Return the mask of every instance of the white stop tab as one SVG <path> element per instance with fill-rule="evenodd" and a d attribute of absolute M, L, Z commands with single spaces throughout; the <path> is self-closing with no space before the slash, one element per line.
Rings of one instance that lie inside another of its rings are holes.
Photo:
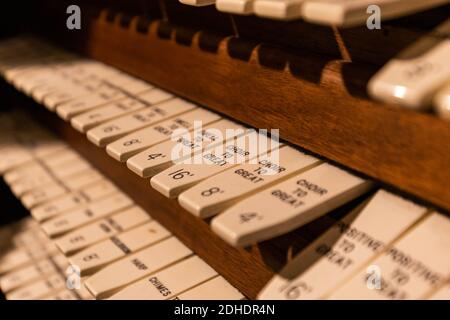
<path fill-rule="evenodd" d="M 280 299 L 284 300 L 303 299 L 322 299 L 337 286 L 344 282 L 371 259 L 382 252 L 406 230 L 410 227 L 427 212 L 427 209 L 383 190 L 380 190 L 367 202 L 359 206 L 339 221 L 292 260 L 269 282 L 259 295 L 258 299 Z"/>
<path fill-rule="evenodd" d="M 329 164 L 323 164 L 273 186 L 250 197 L 238 203 L 212 220 L 212 229 L 227 242 L 235 246 L 246 246 L 284 234 L 326 214 L 330 211 L 363 194 L 372 188 L 372 182 L 358 177 Z"/>

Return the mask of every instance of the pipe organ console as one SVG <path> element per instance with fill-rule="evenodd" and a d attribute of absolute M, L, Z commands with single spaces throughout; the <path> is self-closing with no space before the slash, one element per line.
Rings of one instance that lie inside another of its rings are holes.
<path fill-rule="evenodd" d="M 0 45 L 1 103 L 0 124 L 0 172 L 3 178 L 0 241 L 0 288 L 7 299 L 179 299 L 183 300 L 210 299 L 450 299 L 450 122 L 450 27 L 449 0 L 184 0 L 42 1 L 20 2 L 3 13 Z"/>

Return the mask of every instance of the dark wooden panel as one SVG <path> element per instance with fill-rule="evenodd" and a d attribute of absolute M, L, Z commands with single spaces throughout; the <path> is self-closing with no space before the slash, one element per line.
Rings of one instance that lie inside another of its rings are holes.
<path fill-rule="evenodd" d="M 156 219 L 166 227 L 189 247 L 238 288 L 248 297 L 254 298 L 261 287 L 270 279 L 272 272 L 269 268 L 252 256 L 251 252 L 243 249 L 235 249 L 227 245 L 211 231 L 208 224 L 183 210 L 176 201 L 167 199 L 156 191 L 151 188 L 149 179 L 143 179 L 129 171 L 125 165 L 114 160 L 107 155 L 104 150 L 96 147 L 87 141 L 86 137 L 82 135 L 55 117 L 45 117 L 45 124 L 53 129 L 96 167 L 115 183 Z M 235 270 L 243 270 L 242 275 L 237 274 Z"/>

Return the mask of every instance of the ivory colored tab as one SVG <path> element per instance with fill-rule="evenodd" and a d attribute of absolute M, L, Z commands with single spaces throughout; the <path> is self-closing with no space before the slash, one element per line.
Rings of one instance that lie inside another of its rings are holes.
<path fill-rule="evenodd" d="M 60 56 L 59 59 L 52 62 L 48 61 L 47 62 L 28 70 L 27 72 L 23 72 L 14 76 L 10 80 L 13 84 L 19 88 L 21 88 L 21 84 L 28 83 L 34 79 L 39 78 L 44 75 L 47 76 L 54 75 L 58 75 L 65 76 L 63 70 L 67 69 L 71 64 L 73 60 L 74 62 L 74 57 L 70 57 L 66 56 Z"/>
<path fill-rule="evenodd" d="M 79 172 L 87 170 L 87 169 L 91 168 L 91 166 L 88 162 L 84 160 L 80 161 L 78 160 L 74 160 L 76 161 L 70 161 L 55 167 L 49 169 L 51 170 L 53 175 L 59 179 L 64 180 L 65 178 L 78 173 Z"/>
<path fill-rule="evenodd" d="M 110 156 L 119 161 L 123 162 L 132 156 L 147 148 L 164 141 L 186 133 L 191 130 L 196 126 L 200 127 L 203 125 L 207 125 L 212 122 L 220 119 L 219 115 L 202 108 L 197 108 L 193 110 L 154 125 L 129 134 L 107 145 L 106 150 Z"/>
<path fill-rule="evenodd" d="M 98 146 L 105 146 L 109 143 L 124 136 L 129 133 L 151 125 L 195 108 L 195 105 L 183 100 L 176 98 L 144 109 L 118 118 L 107 122 L 88 131 L 87 136 L 89 140 Z"/>
<path fill-rule="evenodd" d="M 63 165 L 76 161 L 85 162 L 81 157 L 80 155 L 73 151 L 69 149 L 66 148 L 59 151 L 56 151 L 47 156 L 43 157 L 39 159 L 42 163 L 50 169 L 52 170 L 58 168 Z"/>
<path fill-rule="evenodd" d="M 206 218 L 216 214 L 243 198 L 268 186 L 279 180 L 287 177 L 301 170 L 305 171 L 320 163 L 318 159 L 296 150 L 288 146 L 284 146 L 276 152 L 272 153 L 272 157 L 268 155 L 260 157 L 257 164 L 243 164 L 225 171 L 209 178 L 201 182 L 180 194 L 179 199 L 180 205 L 193 214 L 203 218 Z"/>
<path fill-rule="evenodd" d="M 11 83 L 14 79 L 22 76 L 45 71 L 50 69 L 46 68 L 45 69 L 46 63 L 47 62 L 43 60 L 40 62 L 38 62 L 30 64 L 23 65 L 19 67 L 11 69 L 8 70 L 4 72 L 3 76 L 7 82 Z"/>
<path fill-rule="evenodd" d="M 211 5 L 215 3 L 217 1 L 215 0 L 178 0 L 182 3 L 187 5 L 196 6 L 202 6 Z"/>
<path fill-rule="evenodd" d="M 11 57 L 4 58 L 4 60 L 0 66 L 0 71 L 3 77 L 4 75 L 5 77 L 5 73 L 22 67 L 28 64 L 33 64 L 41 60 L 41 57 L 37 56 L 34 52 L 31 51 L 25 55 L 9 56 Z"/>
<path fill-rule="evenodd" d="M 12 230 L 9 241 L 11 242 L 10 244 L 18 248 L 22 248 L 26 249 L 32 246 L 42 244 L 40 245 L 44 245 L 49 242 L 49 239 L 41 229 L 39 225 L 22 229 L 24 228 L 17 228 Z"/>
<path fill-rule="evenodd" d="M 75 78 L 77 77 L 72 78 L 72 81 L 83 88 L 87 90 L 86 94 L 89 94 L 93 92 L 97 92 L 109 87 L 101 78 L 94 76 L 96 75 L 92 75 L 87 77 L 83 76 L 79 78 L 81 79 Z M 74 95 L 71 99 L 75 99 L 78 98 Z M 57 105 L 64 102 L 62 100 L 61 102 L 57 102 Z"/>
<path fill-rule="evenodd" d="M 19 221 L 12 223 L 0 228 L 0 241 L 6 241 L 6 239 L 10 238 L 12 233 L 14 235 L 14 239 L 17 237 L 21 237 L 23 234 L 41 232 L 38 224 L 35 220 L 28 216 L 28 217 L 20 219 Z"/>
<path fill-rule="evenodd" d="M 50 218 L 76 208 L 83 205 L 87 204 L 88 200 L 86 196 L 79 192 L 74 193 L 65 195 L 43 204 L 43 205 L 38 206 L 31 210 L 31 215 L 38 221 L 43 221 Z"/>
<path fill-rule="evenodd" d="M 202 162 L 191 164 L 177 164 L 154 176 L 151 180 L 151 186 L 167 197 L 175 197 L 193 185 L 207 178 L 230 168 L 234 167 L 269 151 L 273 148 L 278 148 L 279 144 L 274 141 L 270 143 L 271 139 L 263 135 L 260 135 L 255 132 L 251 133 L 231 141 L 227 141 L 224 146 L 219 146 L 212 150 L 204 152 L 200 158 Z M 262 145 L 267 147 L 257 148 Z M 257 163 L 257 158 L 252 162 Z"/>
<path fill-rule="evenodd" d="M 29 154 L 23 145 L 17 140 L 19 136 L 19 132 L 14 132 L 14 134 L 6 140 L 7 145 L 2 147 L 2 151 L 4 152 L 7 157 L 14 157 L 18 155 L 23 155 L 21 154 L 25 153 Z M 13 131 L 13 128 L 8 129 Z M 22 133 L 25 134 L 26 136 L 26 133 Z M 3 162 L 3 157 L 2 160 Z"/>
<path fill-rule="evenodd" d="M 43 300 L 85 300 L 83 299 L 82 299 L 78 296 L 76 291 L 65 288 L 55 293 L 49 295 Z"/>
<path fill-rule="evenodd" d="M 49 259 L 45 259 L 38 261 L 34 264 L 13 271 L 3 276 L 0 280 L 0 284 L 1 290 L 5 293 L 9 292 L 12 290 L 28 284 L 45 276 L 55 272 L 55 267 Z"/>
<path fill-rule="evenodd" d="M 45 70 L 47 71 L 32 73 L 34 74 L 28 74 L 27 77 L 18 77 L 12 81 L 13 85 L 19 90 L 24 92 L 25 94 L 30 95 L 31 91 L 35 88 L 52 82 L 54 83 L 64 78 L 61 74 L 54 72 L 50 70 Z"/>
<path fill-rule="evenodd" d="M 22 249 L 20 250 L 15 250 L 2 255 L 0 259 L 0 274 L 11 271 L 16 268 L 24 265 L 29 262 L 31 258 L 29 253 Z"/>
<path fill-rule="evenodd" d="M 87 93 L 94 92 L 94 91 L 103 89 L 109 87 L 107 83 L 105 83 L 104 79 L 93 74 L 83 74 L 79 76 L 68 77 L 72 80 L 73 84 L 74 83 L 82 88 L 87 89 Z M 61 92 L 65 91 L 66 90 L 62 90 Z"/>
<path fill-rule="evenodd" d="M 112 88 L 103 88 L 97 92 L 60 104 L 56 109 L 57 114 L 63 119 L 68 120 L 76 115 L 92 109 L 99 106 L 106 104 L 106 103 L 126 97 L 126 95 L 120 90 Z"/>
<path fill-rule="evenodd" d="M 111 297 L 110 299 L 115 300 L 164 300 L 169 299 L 178 294 L 195 286 L 216 276 L 218 273 L 197 256 L 194 256 L 172 266 L 130 285 Z"/>
<path fill-rule="evenodd" d="M 3 176 L 4 181 L 9 185 L 17 181 L 28 177 L 36 174 L 40 174 L 45 171 L 44 169 L 38 162 L 34 161 L 30 161 L 18 167 L 13 169 L 6 172 Z"/>
<path fill-rule="evenodd" d="M 53 183 L 57 180 L 48 173 L 44 171 L 37 174 L 31 175 L 18 181 L 14 182 L 10 185 L 11 190 L 16 197 L 19 197 L 28 192 L 34 189 L 39 188 L 47 184 Z"/>
<path fill-rule="evenodd" d="M 447 284 L 443 286 L 435 292 L 429 297 L 429 299 L 434 300 L 450 300 L 450 285 L 448 282 Z"/>
<path fill-rule="evenodd" d="M 97 90 L 107 87 L 108 86 L 98 79 L 93 78 L 89 79 L 84 79 L 78 83 L 72 80 L 72 81 L 66 84 L 59 89 L 48 94 L 43 97 L 43 99 L 37 100 L 50 110 L 52 111 L 56 110 L 56 107 L 61 104 L 81 97 L 89 95 Z M 32 95 L 35 96 L 35 94 Z"/>
<path fill-rule="evenodd" d="M 43 161 L 50 157 L 56 156 L 56 154 L 60 152 L 67 151 L 68 145 L 61 141 L 57 140 L 42 128 L 43 131 L 30 129 L 32 132 L 32 136 L 27 137 L 30 141 L 30 145 L 27 147 L 34 156 L 41 161 Z"/>
<path fill-rule="evenodd" d="M 103 241 L 85 249 L 69 258 L 71 264 L 79 267 L 81 271 L 81 275 L 87 275 L 95 272 L 104 266 L 136 251 L 156 243 L 170 236 L 171 233 L 154 220 L 145 224 Z"/>
<path fill-rule="evenodd" d="M 235 288 L 230 284 L 221 276 L 218 276 L 210 280 L 174 297 L 173 300 L 242 300 L 246 298 Z"/>
<path fill-rule="evenodd" d="M 104 180 L 92 184 L 86 187 L 81 191 L 74 192 L 60 197 L 43 204 L 31 210 L 31 213 L 34 218 L 40 222 L 60 214 L 76 208 L 81 207 L 91 201 L 97 200 L 113 193 L 117 192 L 117 189 L 111 182 Z"/>
<path fill-rule="evenodd" d="M 372 182 L 360 178 L 329 164 L 323 164 L 264 190 L 236 204 L 212 220 L 212 229 L 220 236 L 229 243 L 236 246 L 245 246 L 275 237 L 293 230 L 321 216 L 370 190 Z"/>
<path fill-rule="evenodd" d="M 69 87 L 63 89 L 57 90 L 45 95 L 43 99 L 35 99 L 44 105 L 48 110 L 54 111 L 59 104 L 81 97 L 87 95 L 91 93 L 91 91 L 81 86 L 73 84 Z"/>
<path fill-rule="evenodd" d="M 18 140 L 21 134 L 28 135 L 24 132 L 20 133 L 13 127 L 17 125 L 17 121 L 14 121 L 14 124 L 10 124 L 8 129 L 1 129 L 5 133 L 13 133 L 7 136 L 2 136 L 2 140 L 4 141 L 4 145 L 2 145 L 2 153 L 4 153 L 4 156 L 9 158 L 14 157 L 18 155 L 22 155 L 23 153 L 30 154 L 25 148 Z M 2 156 L 1 161 L 5 161 Z"/>
<path fill-rule="evenodd" d="M 5 181 L 16 195 L 19 196 L 37 187 L 41 187 L 43 184 L 53 182 L 54 180 L 46 170 L 41 166 L 37 166 L 28 170 L 24 170 L 20 172 L 12 171 L 14 172 L 9 171 L 7 172 L 13 174 L 12 176 L 8 176 L 8 182 L 5 178 Z M 17 172 L 17 179 L 13 179 L 13 178 Z M 32 163 L 31 161 L 27 163 Z M 23 168 L 21 166 L 19 169 Z"/>
<path fill-rule="evenodd" d="M 35 146 L 32 151 L 34 155 L 42 161 L 46 163 L 48 162 L 51 163 L 50 157 L 55 157 L 55 161 L 57 161 L 56 158 L 59 157 L 56 152 L 68 152 L 68 145 L 60 140 L 53 139 L 49 136 L 45 137 L 44 136 L 42 141 L 38 140 L 34 140 Z M 77 158 L 80 159 L 80 157 Z"/>
<path fill-rule="evenodd" d="M 135 111 L 142 109 L 147 106 L 145 103 L 134 98 L 126 98 L 119 101 L 113 103 L 109 103 L 103 106 L 94 109 L 74 117 L 71 119 L 71 123 L 74 128 L 81 132 L 85 132 L 90 129 L 107 121 L 129 113 Z"/>
<path fill-rule="evenodd" d="M 59 171 L 62 167 L 76 162 L 77 161 L 87 163 L 80 155 L 73 151 L 69 149 L 64 149 L 61 151 L 57 151 L 53 153 L 46 157 L 39 159 L 44 166 L 48 167 L 48 169 L 52 171 L 57 170 Z"/>
<path fill-rule="evenodd" d="M 120 71 L 112 67 L 105 65 L 93 60 L 83 60 L 85 61 L 76 62 L 72 63 L 72 65 L 66 68 L 59 70 L 59 73 L 77 83 L 86 87 L 88 83 L 93 82 L 90 80 L 104 84 L 106 79 L 111 79 L 121 75 Z"/>
<path fill-rule="evenodd" d="M 26 78 L 28 76 L 38 74 L 44 72 L 50 72 L 57 73 L 57 68 L 63 66 L 69 62 L 70 57 L 64 54 L 52 52 L 46 57 L 35 63 L 30 64 L 26 64 L 20 67 L 16 68 L 12 70 L 7 70 L 4 75 L 5 79 L 10 83 L 14 83 L 14 80 L 22 78 Z"/>
<path fill-rule="evenodd" d="M 256 15 L 269 18 L 283 20 L 291 20 L 300 18 L 302 13 L 302 7 L 305 1 L 306 0 L 255 0 L 254 7 L 254 11 Z"/>
<path fill-rule="evenodd" d="M 22 144 L 18 141 L 19 134 L 16 130 L 6 141 L 6 145 L 2 147 L 2 152 L 4 152 L 6 157 L 14 157 L 18 155 L 22 155 L 24 153 L 30 154 L 29 153 Z M 15 129 L 11 128 L 7 131 L 12 131 Z M 25 133 L 21 133 L 25 135 L 27 134 Z M 3 158 L 0 160 L 4 161 Z M 2 137 L 5 138 L 7 137 Z"/>
<path fill-rule="evenodd" d="M 59 74 L 54 73 L 50 74 L 43 73 L 43 74 L 32 77 L 26 81 L 22 81 L 17 83 L 16 85 L 20 90 L 24 91 L 27 95 L 32 97 L 35 101 L 41 101 L 47 95 L 60 89 L 65 86 L 70 87 L 77 86 L 71 80 Z"/>
<path fill-rule="evenodd" d="M 68 145 L 59 141 L 49 141 L 45 142 L 45 140 L 53 139 L 45 134 L 41 138 L 37 132 L 37 136 L 32 138 L 34 141 L 32 142 L 34 146 L 30 150 L 37 159 L 45 165 L 49 167 L 54 167 L 62 164 L 66 162 L 78 160 L 78 161 L 83 162 L 84 160 L 77 153 L 72 151 L 68 149 Z"/>
<path fill-rule="evenodd" d="M 0 172 L 2 175 L 9 170 L 13 169 L 33 160 L 33 159 L 32 155 L 24 150 L 19 152 L 15 152 L 15 154 L 13 155 L 9 153 L 11 147 L 8 146 L 3 148 L 1 150 L 4 155 L 2 159 L 0 159 Z"/>
<path fill-rule="evenodd" d="M 37 244 L 30 245 L 25 249 L 16 249 L 5 254 L 0 258 L 0 274 L 8 272 L 20 267 L 25 266 L 36 260 L 42 259 L 43 257 L 54 254 L 57 250 L 55 246 L 52 243 L 44 244 L 37 243 Z"/>
<path fill-rule="evenodd" d="M 365 25 L 368 18 L 372 12 L 370 5 L 376 5 L 381 13 L 381 17 L 383 22 L 387 20 L 409 15 L 435 7 L 450 2 L 447 0 L 432 0 L 428 1 L 414 0 L 360 0 L 356 1 L 352 0 L 306 0 L 302 11 L 304 19 L 313 23 L 337 25 L 337 26 L 346 27 L 361 25 Z"/>
<path fill-rule="evenodd" d="M 118 190 L 116 186 L 111 182 L 107 180 L 104 180 L 100 181 L 85 187 L 80 192 L 85 195 L 88 200 L 91 201 L 97 200 L 113 193 L 116 193 Z"/>
<path fill-rule="evenodd" d="M 107 266 L 87 279 L 85 284 L 89 291 L 98 299 L 103 299 L 111 295 L 128 285 L 191 255 L 193 252 L 173 236 L 152 246 L 130 255 Z"/>
<path fill-rule="evenodd" d="M 120 73 L 122 74 L 111 77 L 105 78 L 105 82 L 117 88 L 130 94 L 137 94 L 148 90 L 154 88 L 151 84 L 124 73 Z"/>
<path fill-rule="evenodd" d="M 89 184 L 93 183 L 98 182 L 102 179 L 101 175 L 90 170 L 86 170 L 76 176 L 72 176 L 69 178 L 64 179 L 64 182 L 56 182 L 53 180 L 48 180 L 42 181 L 42 184 L 40 185 L 36 182 L 32 189 L 28 191 L 20 193 L 22 196 L 22 201 L 26 199 L 30 201 L 37 201 L 42 202 L 51 200 L 51 199 L 66 193 L 67 189 L 72 190 L 76 190 Z"/>
<path fill-rule="evenodd" d="M 449 81 L 446 86 L 445 86 L 440 90 L 436 94 L 433 99 L 433 103 L 435 112 L 442 118 L 448 120 L 450 120 L 450 81 Z"/>
<path fill-rule="evenodd" d="M 28 152 L 24 150 L 23 150 L 15 152 L 13 155 L 7 155 L 0 159 L 0 173 L 2 173 L 13 168 L 23 164 L 33 159 L 33 156 Z"/>
<path fill-rule="evenodd" d="M 106 179 L 95 169 L 90 168 L 92 169 L 85 170 L 76 174 L 75 176 L 71 176 L 70 179 L 66 179 L 64 180 L 64 184 L 68 189 L 73 190 L 77 190 L 83 187 L 101 180 L 102 180 Z"/>
<path fill-rule="evenodd" d="M 81 282 L 81 283 L 79 288 L 68 289 L 67 287 L 57 292 L 50 295 L 46 296 L 45 300 L 93 300 L 92 296 L 87 289 L 86 289 L 83 284 L 84 280 L 82 277 Z"/>
<path fill-rule="evenodd" d="M 149 105 L 157 104 L 171 99 L 175 96 L 168 92 L 161 89 L 155 88 L 151 90 L 140 93 L 135 96 L 135 98 Z"/>
<path fill-rule="evenodd" d="M 44 98 L 52 93 L 57 92 L 63 88 L 76 90 L 78 92 L 85 92 L 85 89 L 80 89 L 79 86 L 69 79 L 60 75 L 55 75 L 53 76 L 39 79 L 35 82 L 22 83 L 21 87 L 24 92 L 38 102 L 42 103 Z"/>
<path fill-rule="evenodd" d="M 49 237 L 54 237 L 62 234 L 89 223 L 93 221 L 97 220 L 117 211 L 125 209 L 133 204 L 132 200 L 123 194 L 121 193 L 116 193 L 100 200 L 90 203 L 85 207 L 62 214 L 43 223 L 42 226 L 43 229 Z"/>
<path fill-rule="evenodd" d="M 432 213 L 396 242 L 393 247 L 373 261 L 363 270 L 359 272 L 331 295 L 330 299 L 391 299 L 395 300 L 404 299 L 422 299 L 444 284 L 450 275 L 450 257 L 448 250 L 450 243 L 450 222 L 447 217 L 437 213 Z"/>
<path fill-rule="evenodd" d="M 296 257 L 278 274 L 273 277 L 259 295 L 259 299 L 281 299 L 285 300 L 300 299 L 322 299 L 335 288 L 342 284 L 358 270 L 365 265 L 375 256 L 389 248 L 390 244 L 427 212 L 425 208 L 420 206 L 385 191 L 381 190 L 362 208 L 357 208 L 337 223 L 305 249 Z"/>
<path fill-rule="evenodd" d="M 9 293 L 6 296 L 8 300 L 35 300 L 44 298 L 48 295 L 57 290 L 60 290 L 65 287 L 66 284 L 64 276 L 58 273 L 54 273 L 46 278 L 24 287 L 20 288 Z"/>
<path fill-rule="evenodd" d="M 446 63 L 450 54 L 450 40 L 446 38 L 436 36 L 431 34 L 421 38 L 399 54 L 399 56 L 389 61 L 368 83 L 368 91 L 372 97 L 391 103 L 396 103 L 412 109 L 427 109 L 431 104 L 433 96 L 450 78 L 450 64 Z M 436 33 L 442 32 L 448 34 L 450 31 L 450 19 L 435 29 Z"/>
<path fill-rule="evenodd" d="M 114 214 L 109 217 L 100 220 L 77 229 L 55 240 L 55 243 L 64 254 L 69 255 L 88 246 L 124 231 L 151 220 L 150 216 L 145 211 L 138 207 L 134 206 L 121 212 Z"/>
<path fill-rule="evenodd" d="M 205 130 L 195 130 L 191 133 L 177 137 L 175 140 L 166 141 L 149 148 L 127 160 L 127 167 L 135 173 L 144 178 L 150 177 L 173 165 L 173 162 L 180 161 L 186 162 L 193 161 L 197 159 L 194 155 L 199 155 L 201 151 L 207 150 L 221 144 L 225 141 L 230 140 L 242 135 L 246 132 L 245 128 L 227 119 L 222 119 L 205 127 Z"/>
<path fill-rule="evenodd" d="M 254 10 L 253 8 L 255 0 L 217 0 L 216 3 L 216 7 L 219 11 L 245 15 L 252 14 Z"/>
<path fill-rule="evenodd" d="M 64 187 L 57 183 L 53 183 L 42 188 L 36 189 L 24 194 L 21 198 L 22 204 L 28 209 L 30 209 L 45 202 L 67 193 L 67 191 Z"/>
<path fill-rule="evenodd" d="M 39 227 L 37 228 L 33 227 L 32 229 L 23 231 L 15 231 L 11 237 L 12 243 L 15 247 L 27 250 L 31 247 L 38 245 L 46 246 L 50 242 L 47 236 Z"/>
<path fill-rule="evenodd" d="M 56 254 L 50 257 L 50 258 L 57 269 L 61 271 L 66 271 L 66 270 L 69 266 L 69 262 L 67 258 L 62 254 L 61 255 L 58 251 L 58 254 Z"/>
<path fill-rule="evenodd" d="M 36 171 L 41 172 L 43 169 L 40 163 L 36 161 L 29 161 L 17 167 L 7 171 L 3 176 L 3 181 L 4 179 L 6 183 L 10 184 L 18 180 L 25 178 L 30 175 L 35 173 Z"/>

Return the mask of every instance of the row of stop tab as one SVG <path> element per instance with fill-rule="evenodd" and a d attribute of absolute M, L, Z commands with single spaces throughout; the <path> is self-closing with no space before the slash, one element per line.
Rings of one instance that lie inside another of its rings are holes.
<path fill-rule="evenodd" d="M 231 245 L 244 246 L 268 239 L 293 230 L 364 194 L 374 187 L 373 183 L 284 144 L 262 132 L 251 129 L 121 72 L 113 68 L 91 60 L 79 61 L 69 54 L 40 42 L 18 39 L 3 45 L 4 62 L 0 66 L 0 70 L 7 81 L 70 123 L 77 129 L 86 133 L 88 139 L 99 147 L 105 147 L 108 154 L 118 161 L 125 162 L 130 170 L 144 178 L 151 178 L 151 185 L 166 196 L 173 198 L 178 197 L 180 204 L 190 212 L 202 218 L 208 218 L 217 215 L 212 222 L 212 229 Z M 105 94 L 105 89 L 112 90 L 118 94 Z"/>
<path fill-rule="evenodd" d="M 178 0 L 183 4 L 200 7 L 214 5 L 218 10 L 223 12 L 244 15 L 248 15 L 255 14 L 261 17 L 282 20 L 304 19 L 309 22 L 325 25 L 333 25 L 343 27 L 362 25 L 366 25 L 366 22 L 371 13 L 376 13 L 374 6 L 381 12 L 383 21 L 408 15 L 427 10 L 448 3 L 448 0 L 415 1 L 403 0 Z"/>
<path fill-rule="evenodd" d="M 367 192 L 374 187 L 372 183 L 288 146 L 271 142 L 265 145 L 274 146 L 261 153 L 236 142 L 241 139 L 247 139 L 250 134 L 261 139 L 272 140 L 253 131 L 244 131 L 231 138 L 230 148 L 220 149 L 222 153 L 215 152 L 213 146 L 227 146 L 228 139 L 210 139 L 219 135 L 220 130 L 199 130 L 187 144 L 185 139 L 171 139 L 174 129 L 182 125 L 189 133 L 194 119 L 208 122 L 212 129 L 222 128 L 241 127 L 237 124 L 205 109 L 173 96 L 143 107 L 137 111 L 126 111 L 109 117 L 104 108 L 125 109 L 120 104 L 121 99 L 101 104 L 90 104 L 90 100 L 96 92 L 78 95 L 51 105 L 45 102 L 47 96 L 63 96 L 72 92 L 71 87 L 66 84 L 58 87 L 56 93 L 49 93 L 44 98 L 45 105 L 73 124 L 75 119 L 97 112 L 105 117 L 86 131 L 88 139 L 100 146 L 106 146 L 107 153 L 117 160 L 126 162 L 130 169 L 144 177 L 152 177 L 151 183 L 157 190 L 170 197 L 178 197 L 180 204 L 192 213 L 204 218 L 220 214 L 212 220 L 213 230 L 231 244 L 242 246 L 265 240 L 292 230 Z M 180 161 L 173 162 L 169 150 L 180 144 L 184 146 L 199 146 L 188 155 L 201 154 L 202 164 L 187 164 Z M 380 197 L 388 206 L 383 211 L 394 216 L 399 209 L 394 205 L 398 202 L 407 208 L 408 216 L 415 217 L 409 201 L 403 202 L 381 190 L 371 202 Z M 390 238 L 380 242 L 384 244 L 377 253 L 382 253 L 390 244 L 422 219 L 418 217 L 407 223 Z M 427 294 L 445 283 L 447 275 L 442 271 L 447 267 L 445 258 L 442 267 L 436 265 L 438 277 L 428 289 L 421 293 Z M 17 75 L 10 81 L 20 89 L 20 78 L 29 78 L 36 71 L 29 65 L 22 70 L 15 65 Z M 160 95 L 169 94 L 153 86 L 148 92 Z M 65 106 L 66 111 L 80 109 L 72 115 L 57 110 Z M 434 212 L 432 216 L 441 217 L 440 225 L 445 225 L 449 222 Z M 367 256 L 360 261 L 359 267 L 368 261 Z M 296 266 L 295 270 L 305 272 L 305 267 Z M 127 91 L 127 86 L 117 87 L 123 92 Z M 315 251 L 326 256 L 329 251 Z M 47 233 L 55 232 L 47 226 Z M 181 111 L 169 112 L 181 107 Z M 401 297 L 410 297 L 404 293 Z M 446 242 L 445 237 L 438 237 Z M 422 208 L 423 214 L 428 212 Z M 417 258 L 419 262 L 426 260 Z M 436 251 L 436 257 L 441 255 Z M 387 218 L 379 220 L 385 222 Z"/>
<path fill-rule="evenodd" d="M 54 54 L 57 58 L 48 58 L 48 52 L 54 48 L 38 48 L 33 56 L 25 44 L 25 57 L 21 60 L 20 50 L 4 51 L 14 56 L 14 66 L 4 67 L 5 78 L 20 90 L 30 95 L 73 125 L 77 129 L 86 133 L 89 140 L 101 147 L 105 147 L 108 154 L 119 161 L 125 162 L 133 172 L 145 178 L 151 177 L 152 186 L 168 197 L 178 197 L 180 204 L 193 214 L 205 218 L 220 214 L 212 223 L 213 230 L 231 244 L 243 246 L 268 239 L 292 230 L 317 218 L 370 190 L 374 186 L 370 181 L 363 179 L 253 131 L 247 133 L 244 127 L 203 108 L 176 97 L 167 92 L 119 72 L 112 68 L 93 61 L 59 60 L 62 53 Z M 92 77 L 99 83 L 91 92 L 81 92 Z M 113 86 L 120 96 L 102 94 L 105 86 Z M 181 157 L 174 159 L 173 149 L 182 149 Z M 196 120 L 204 125 L 200 130 L 195 127 Z M 201 160 L 201 164 L 185 162 L 197 159 Z M 262 141 L 265 148 L 253 148 L 255 144 L 260 146 Z M 256 136 L 257 143 L 244 143 L 253 141 Z M 46 52 L 45 59 L 39 55 Z M 225 131 L 234 133 L 226 135 Z M 29 63 L 30 59 L 36 64 Z"/>
<path fill-rule="evenodd" d="M 16 223 L 0 228 L 0 287 L 8 299 L 49 299 L 54 300 L 95 299 L 244 299 L 243 295 L 169 231 L 160 224 L 122 192 L 110 181 L 65 144 L 20 115 L 16 124 L 8 126 L 2 119 L 2 139 L 0 149 L 5 157 L 0 165 L 4 180 L 10 186 L 11 190 L 31 212 L 32 217 L 25 218 Z"/>

